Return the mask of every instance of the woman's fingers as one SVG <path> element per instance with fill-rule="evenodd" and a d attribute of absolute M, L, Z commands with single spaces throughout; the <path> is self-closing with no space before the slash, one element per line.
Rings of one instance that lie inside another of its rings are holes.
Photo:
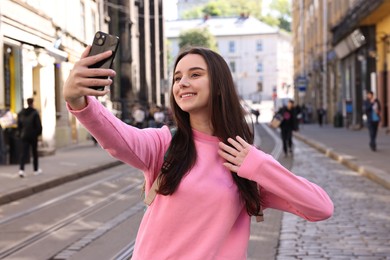
<path fill-rule="evenodd" d="M 228 142 L 234 146 L 238 151 L 241 151 L 251 146 L 243 139 L 239 136 L 236 136 L 236 140 L 235 140 L 232 138 L 228 138 Z"/>
<path fill-rule="evenodd" d="M 219 150 L 218 152 L 220 156 L 226 160 L 227 161 L 233 163 L 236 161 L 236 156 L 232 155 L 232 154 L 227 152 L 223 150 Z"/>
<path fill-rule="evenodd" d="M 116 74 L 114 70 L 110 69 L 99 69 L 101 68 L 92 69 L 80 66 L 75 66 L 71 74 L 74 77 L 79 79 L 87 79 L 104 80 L 99 82 L 100 86 L 104 86 L 109 85 L 113 82 L 108 82 L 108 77 L 114 77 Z M 81 81 L 78 82 L 86 82 L 83 80 Z M 88 85 L 82 85 L 85 86 L 90 86 Z"/>
<path fill-rule="evenodd" d="M 79 61 L 82 62 L 82 63 L 83 66 L 87 66 L 88 67 L 93 65 L 105 59 L 106 59 L 112 55 L 112 51 L 110 50 L 92 56 L 88 56 L 89 51 L 87 54 L 87 56 L 84 56 L 87 49 L 86 49 L 82 56 L 81 60 Z"/>
<path fill-rule="evenodd" d="M 237 141 L 241 144 L 243 148 L 247 148 L 250 147 L 250 144 L 248 143 L 242 138 L 240 136 L 236 136 Z"/>
<path fill-rule="evenodd" d="M 232 172 L 236 172 L 237 173 L 239 169 L 239 167 L 227 162 L 226 162 L 222 164 L 224 165 L 224 166 Z"/>
<path fill-rule="evenodd" d="M 107 79 L 91 78 L 86 78 L 84 79 L 83 80 L 83 84 L 81 85 L 88 87 L 108 86 L 110 86 L 112 84 L 112 80 L 111 79 Z"/>
<path fill-rule="evenodd" d="M 245 140 L 238 136 L 235 138 L 238 140 L 231 139 L 233 138 L 228 138 L 228 141 L 232 146 L 227 145 L 222 142 L 219 143 L 220 150 L 218 152 L 221 157 L 227 161 L 224 164 L 228 169 L 234 172 L 237 172 L 239 168 L 244 161 L 250 149 L 251 145 L 246 142 Z"/>
<path fill-rule="evenodd" d="M 229 146 L 222 142 L 220 142 L 219 144 L 220 150 L 221 148 L 224 152 L 225 151 L 230 154 L 236 156 L 238 153 L 237 149 L 233 148 L 234 147 Z"/>
<path fill-rule="evenodd" d="M 91 45 L 88 45 L 83 52 L 81 56 L 81 58 L 83 58 L 87 57 L 91 49 Z"/>
<path fill-rule="evenodd" d="M 233 144 L 233 147 L 239 151 L 242 150 L 242 145 L 238 142 L 235 140 L 231 138 L 228 138 L 227 142 L 228 141 L 232 146 Z"/>

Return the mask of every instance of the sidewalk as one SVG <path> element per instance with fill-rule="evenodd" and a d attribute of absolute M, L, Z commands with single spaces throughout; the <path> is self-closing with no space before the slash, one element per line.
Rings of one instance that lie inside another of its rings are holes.
<path fill-rule="evenodd" d="M 96 172 L 100 170 L 115 166 L 121 163 L 113 158 L 99 146 L 95 146 L 92 141 L 79 144 L 71 145 L 61 149 L 58 149 L 54 155 L 39 157 L 39 167 L 42 169 L 43 173 L 37 176 L 33 175 L 32 163 L 26 164 L 25 169 L 26 177 L 20 178 L 18 174 L 19 165 L 0 165 L 0 205 L 8 203 L 30 195 L 46 189 L 60 185 L 66 182 L 71 181 Z"/>
<path fill-rule="evenodd" d="M 302 124 L 299 131 L 293 134 L 296 138 L 314 147 L 318 150 L 324 153 L 329 157 L 339 162 L 353 170 L 358 172 L 362 175 L 367 177 L 387 188 L 390 189 L 390 135 L 386 135 L 384 129 L 380 129 L 377 138 L 377 151 L 373 152 L 369 147 L 369 135 L 367 129 L 356 130 L 351 130 L 344 128 L 336 128 L 331 125 L 325 125 L 321 127 L 317 124 Z"/>

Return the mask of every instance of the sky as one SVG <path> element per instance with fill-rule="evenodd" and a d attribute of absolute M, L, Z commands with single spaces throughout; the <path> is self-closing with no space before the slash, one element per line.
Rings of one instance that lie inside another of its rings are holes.
<path fill-rule="evenodd" d="M 164 19 L 167 20 L 173 20 L 177 19 L 177 0 L 165 0 L 163 1 L 164 7 L 163 6 L 164 14 Z"/>

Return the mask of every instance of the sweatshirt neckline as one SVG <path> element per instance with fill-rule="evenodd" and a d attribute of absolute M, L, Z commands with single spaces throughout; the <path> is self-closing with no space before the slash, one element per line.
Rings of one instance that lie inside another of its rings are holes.
<path fill-rule="evenodd" d="M 214 136 L 198 131 L 194 129 L 192 129 L 194 138 L 198 140 L 208 141 L 213 142 L 218 142 L 220 141 L 218 137 Z"/>

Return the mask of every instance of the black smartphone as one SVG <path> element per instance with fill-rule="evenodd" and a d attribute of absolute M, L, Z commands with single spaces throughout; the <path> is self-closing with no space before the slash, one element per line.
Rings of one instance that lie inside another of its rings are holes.
<path fill-rule="evenodd" d="M 95 33 L 95 34 L 91 48 L 90 52 L 87 56 L 91 56 L 110 50 L 112 51 L 112 55 L 106 59 L 105 59 L 90 66 L 88 67 L 91 68 L 103 68 L 107 69 L 112 68 L 113 61 L 119 45 L 119 37 L 112 35 L 99 31 Z M 94 87 L 89 87 L 97 90 L 104 90 L 104 86 L 92 86 Z M 97 77 L 100 78 L 108 78 L 106 77 Z"/>

